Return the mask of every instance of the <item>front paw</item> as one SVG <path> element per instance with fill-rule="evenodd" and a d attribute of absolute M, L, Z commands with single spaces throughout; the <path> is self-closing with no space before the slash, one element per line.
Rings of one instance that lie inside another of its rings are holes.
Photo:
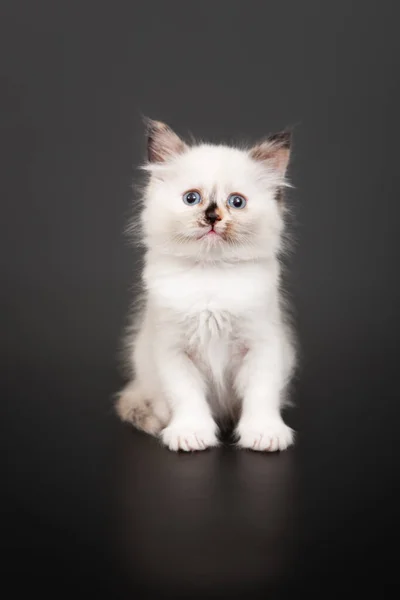
<path fill-rule="evenodd" d="M 188 452 L 205 450 L 206 448 L 218 445 L 218 440 L 215 432 L 216 428 L 214 423 L 205 425 L 199 425 L 195 424 L 172 424 L 165 428 L 161 433 L 161 439 L 164 445 L 173 451 L 184 451 Z"/>
<path fill-rule="evenodd" d="M 281 420 L 276 421 L 270 422 L 261 425 L 259 421 L 252 423 L 239 423 L 237 430 L 238 440 L 237 445 L 242 448 L 247 448 L 256 451 L 261 451 L 272 452 L 284 450 L 294 443 L 294 431 Z"/>

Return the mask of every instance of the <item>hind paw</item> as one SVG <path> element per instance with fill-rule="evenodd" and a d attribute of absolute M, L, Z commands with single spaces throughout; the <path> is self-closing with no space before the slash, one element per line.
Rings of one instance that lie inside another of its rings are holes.
<path fill-rule="evenodd" d="M 116 412 L 123 421 L 130 423 L 139 429 L 144 431 L 152 435 L 158 435 L 166 424 L 157 413 L 156 415 L 152 402 L 148 400 L 141 400 L 139 403 L 137 396 L 136 397 L 129 388 L 120 394 L 116 404 Z"/>

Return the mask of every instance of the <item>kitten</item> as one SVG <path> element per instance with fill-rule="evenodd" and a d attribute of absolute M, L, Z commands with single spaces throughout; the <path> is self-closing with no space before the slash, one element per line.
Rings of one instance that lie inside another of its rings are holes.
<path fill-rule="evenodd" d="M 228 417 L 236 419 L 235 431 L 238 447 L 261 451 L 285 450 L 293 441 L 293 432 L 283 421 L 280 412 L 286 388 L 295 368 L 295 355 L 291 332 L 283 317 L 281 306 L 279 253 L 282 249 L 284 214 L 282 190 L 287 184 L 285 177 L 290 151 L 290 133 L 277 134 L 246 150 L 219 145 L 188 145 L 162 122 L 148 121 L 148 161 L 144 168 L 149 176 L 143 199 L 141 219 L 142 237 L 146 250 L 143 277 L 145 306 L 137 317 L 136 331 L 132 338 L 130 357 L 134 377 L 119 395 L 116 408 L 120 418 L 151 434 L 157 435 L 170 450 L 195 451 L 218 445 L 216 422 Z"/>

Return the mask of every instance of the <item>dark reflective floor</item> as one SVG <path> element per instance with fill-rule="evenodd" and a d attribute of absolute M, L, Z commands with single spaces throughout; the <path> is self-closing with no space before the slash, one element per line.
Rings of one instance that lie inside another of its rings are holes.
<path fill-rule="evenodd" d="M 10 375 L 4 393 L 13 396 L 13 406 L 6 416 L 7 478 L 3 544 L 7 548 L 6 571 L 24 588 L 27 576 L 32 585 L 56 590 L 78 585 L 88 589 L 107 589 L 115 595 L 138 591 L 142 594 L 198 594 L 224 593 L 246 595 L 279 583 L 290 571 L 298 538 L 296 508 L 298 495 L 294 451 L 269 456 L 238 451 L 228 446 L 207 452 L 189 455 L 170 453 L 155 440 L 118 423 L 110 410 L 110 399 L 99 390 L 108 381 L 103 375 L 94 387 L 95 372 L 84 384 L 75 370 L 75 382 L 53 367 L 52 375 L 26 369 L 23 377 Z M 27 393 L 35 397 L 40 411 L 22 404 Z M 55 398 L 65 406 L 55 425 Z M 25 406 L 22 414 L 18 415 L 18 405 Z M 25 577 L 18 577 L 22 563 Z M 68 403 L 73 394 L 74 403 Z"/>
<path fill-rule="evenodd" d="M 267 592 L 280 599 L 300 590 L 327 597 L 346 585 L 391 588 L 397 584 L 391 565 L 396 556 L 399 493 L 398 482 L 399 455 L 395 447 L 396 427 L 389 422 L 384 436 L 379 420 L 363 418 L 356 439 L 352 433 L 360 424 L 359 415 L 349 415 L 345 425 L 337 417 L 327 423 L 324 416 L 336 391 L 325 390 L 324 411 L 305 418 L 303 407 L 289 413 L 290 422 L 300 429 L 297 445 L 286 453 L 271 455 L 239 451 L 227 446 L 194 455 L 170 453 L 155 440 L 118 423 L 111 410 L 111 395 L 117 381 L 103 373 L 60 370 L 53 364 L 51 374 L 27 368 L 9 376 L 4 394 L 13 394 L 13 404 L 3 420 L 5 427 L 7 485 L 3 488 L 3 521 L 4 573 L 14 580 L 16 590 L 27 587 L 56 594 L 77 589 L 106 593 L 112 598 L 143 597 L 263 597 Z M 23 403 L 28 393 L 35 403 Z"/>
<path fill-rule="evenodd" d="M 153 441 L 125 430 L 121 442 L 121 470 L 118 487 L 118 544 L 123 550 L 122 559 L 127 568 L 139 572 L 141 581 L 189 593 L 195 588 L 209 593 L 213 590 L 238 591 L 246 592 L 279 581 L 290 571 L 296 534 L 295 508 L 297 491 L 295 485 L 294 452 L 267 457 L 226 448 L 194 455 L 170 454 Z"/>

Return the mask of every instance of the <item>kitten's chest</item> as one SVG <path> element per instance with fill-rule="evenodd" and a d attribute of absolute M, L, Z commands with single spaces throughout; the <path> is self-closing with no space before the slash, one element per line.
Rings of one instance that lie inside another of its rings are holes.
<path fill-rule="evenodd" d="M 268 281 L 263 272 L 250 265 L 224 269 L 212 268 L 192 268 L 188 269 L 170 268 L 161 269 L 159 264 L 147 272 L 146 282 L 150 300 L 159 326 L 168 323 L 182 346 L 186 349 L 187 353 L 206 374 L 216 382 L 223 382 L 226 374 L 242 351 L 245 337 L 246 324 L 259 318 L 265 305 L 268 292 Z"/>
<path fill-rule="evenodd" d="M 217 348 L 228 347 L 234 340 L 237 334 L 237 325 L 235 316 L 227 311 L 214 309 L 206 309 L 195 311 L 188 314 L 182 319 L 182 332 L 188 348 L 209 350 L 211 346 Z"/>
<path fill-rule="evenodd" d="M 237 355 L 240 344 L 234 316 L 228 312 L 217 310 L 204 310 L 185 316 L 180 330 L 182 342 L 188 355 L 209 380 L 224 388 L 226 383 L 226 374 L 229 370 L 233 357 Z"/>
<path fill-rule="evenodd" d="M 212 331 L 220 331 L 225 328 L 232 327 L 235 321 L 250 310 L 260 308 L 265 301 L 267 290 L 265 281 L 260 273 L 256 272 L 251 266 L 245 269 L 239 267 L 226 270 L 194 268 L 187 270 L 173 270 L 147 278 L 148 290 L 157 305 L 181 315 L 185 321 L 208 328 Z"/>

